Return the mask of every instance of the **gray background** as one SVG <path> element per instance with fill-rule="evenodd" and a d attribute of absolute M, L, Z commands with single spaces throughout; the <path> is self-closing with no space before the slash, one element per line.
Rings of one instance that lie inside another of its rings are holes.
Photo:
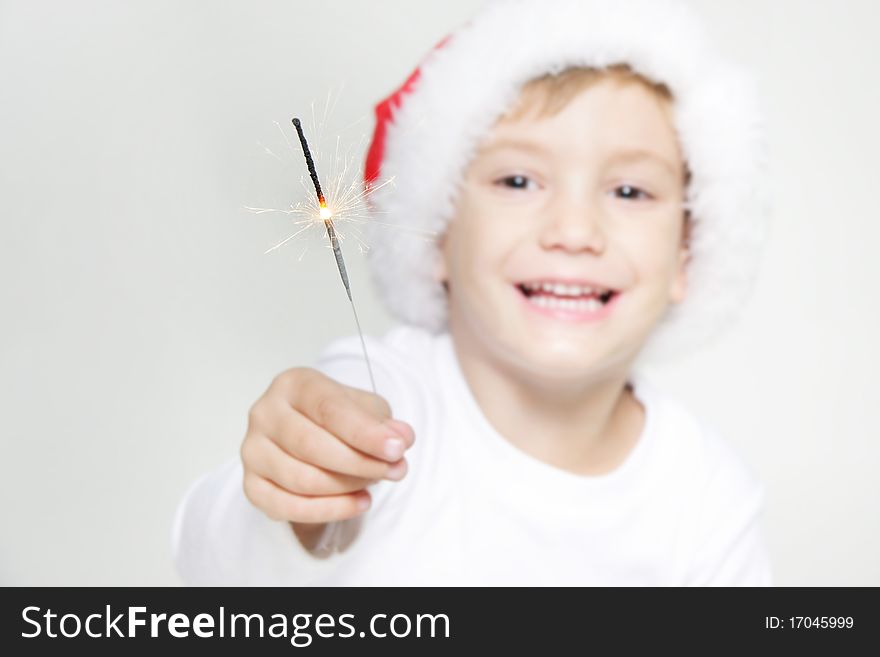
<path fill-rule="evenodd" d="M 0 582 L 7 584 L 174 584 L 169 544 L 171 516 L 184 489 L 198 474 L 237 454 L 249 407 L 279 370 L 311 362 L 328 340 L 355 330 L 329 253 L 318 234 L 265 255 L 263 251 L 293 232 L 287 215 L 247 213 L 242 205 L 283 207 L 302 197 L 300 154 L 289 150 L 273 121 L 287 126 L 293 113 L 322 118 L 326 99 L 338 100 L 324 123 L 325 135 L 342 134 L 344 146 L 362 143 L 372 129 L 372 104 L 402 81 L 425 51 L 482 3 L 475 0 L 336 2 L 163 2 L 0 2 L 0 310 L 0 533 Z M 876 413 L 880 399 L 874 377 L 878 360 L 877 245 L 880 241 L 877 188 L 880 100 L 876 81 L 878 5 L 874 2 L 693 0 L 724 52 L 757 70 L 770 115 L 776 207 L 759 289 L 727 339 L 656 375 L 663 385 L 720 428 L 768 485 L 765 522 L 779 585 L 880 584 Z M 379 334 L 392 325 L 369 286 L 360 255 L 351 241 L 345 244 L 364 330 Z"/>

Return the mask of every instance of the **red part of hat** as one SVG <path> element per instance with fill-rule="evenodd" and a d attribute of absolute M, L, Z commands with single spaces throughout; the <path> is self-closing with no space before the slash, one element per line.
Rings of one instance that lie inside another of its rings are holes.
<path fill-rule="evenodd" d="M 402 104 L 404 95 L 409 92 L 420 76 L 421 70 L 417 67 L 411 74 L 403 85 L 387 98 L 375 106 L 376 123 L 371 143 L 366 158 L 364 177 L 367 185 L 371 184 L 379 177 L 385 146 L 385 138 L 387 126 L 392 117 L 392 112 Z"/>
<path fill-rule="evenodd" d="M 404 96 L 411 91 L 421 75 L 421 69 L 419 65 L 409 76 L 403 84 L 388 97 L 376 105 L 375 109 L 376 123 L 370 146 L 367 153 L 364 174 L 365 186 L 369 186 L 379 177 L 385 149 L 385 140 L 387 127 L 392 118 L 392 114 L 403 102 Z M 431 52 L 443 47 L 451 38 L 451 34 L 446 36 L 434 46 Z"/>

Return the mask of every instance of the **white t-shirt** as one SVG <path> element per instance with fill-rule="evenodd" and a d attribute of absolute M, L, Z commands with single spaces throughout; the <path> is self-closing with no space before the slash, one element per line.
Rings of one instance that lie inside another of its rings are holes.
<path fill-rule="evenodd" d="M 417 439 L 406 455 L 410 471 L 401 482 L 383 480 L 370 487 L 374 503 L 361 517 L 335 524 L 329 537 L 343 548 L 321 557 L 303 548 L 287 522 L 271 520 L 247 501 L 242 488 L 242 467 L 238 458 L 193 483 L 179 506 L 174 523 L 173 550 L 177 570 L 186 583 L 202 585 L 610 585 L 771 585 L 771 568 L 760 525 L 765 487 L 723 438 L 636 372 L 630 378 L 635 394 L 647 410 L 644 431 L 623 464 L 604 476 L 581 476 L 534 459 L 499 435 L 482 413 L 461 372 L 449 334 L 436 335 L 408 326 L 397 326 L 380 339 L 366 339 L 378 391 L 391 405 L 393 416 L 411 424 Z M 369 378 L 357 335 L 332 342 L 315 367 L 341 383 L 369 390 Z"/>

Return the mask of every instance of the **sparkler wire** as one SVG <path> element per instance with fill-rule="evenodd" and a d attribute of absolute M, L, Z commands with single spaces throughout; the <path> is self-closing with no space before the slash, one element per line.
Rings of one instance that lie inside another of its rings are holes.
<path fill-rule="evenodd" d="M 293 118 L 292 122 L 297 131 L 306 162 L 316 193 L 321 211 L 321 216 L 324 222 L 340 275 L 347 295 L 350 301 L 368 371 L 373 393 L 377 394 L 373 373 L 365 342 L 354 302 L 352 296 L 348 277 L 340 244 L 331 218 L 332 214 L 327 207 L 314 162 L 305 136 L 299 118 Z"/>

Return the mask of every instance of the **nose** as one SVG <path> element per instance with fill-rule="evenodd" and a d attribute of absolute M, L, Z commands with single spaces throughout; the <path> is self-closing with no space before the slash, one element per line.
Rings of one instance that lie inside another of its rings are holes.
<path fill-rule="evenodd" d="M 605 231 L 603 211 L 600 204 L 592 202 L 584 195 L 568 193 L 557 197 L 546 209 L 546 216 L 542 225 L 540 240 L 541 246 L 548 250 L 559 249 L 571 252 L 578 252 L 589 250 L 599 254 L 605 250 L 607 239 Z"/>

